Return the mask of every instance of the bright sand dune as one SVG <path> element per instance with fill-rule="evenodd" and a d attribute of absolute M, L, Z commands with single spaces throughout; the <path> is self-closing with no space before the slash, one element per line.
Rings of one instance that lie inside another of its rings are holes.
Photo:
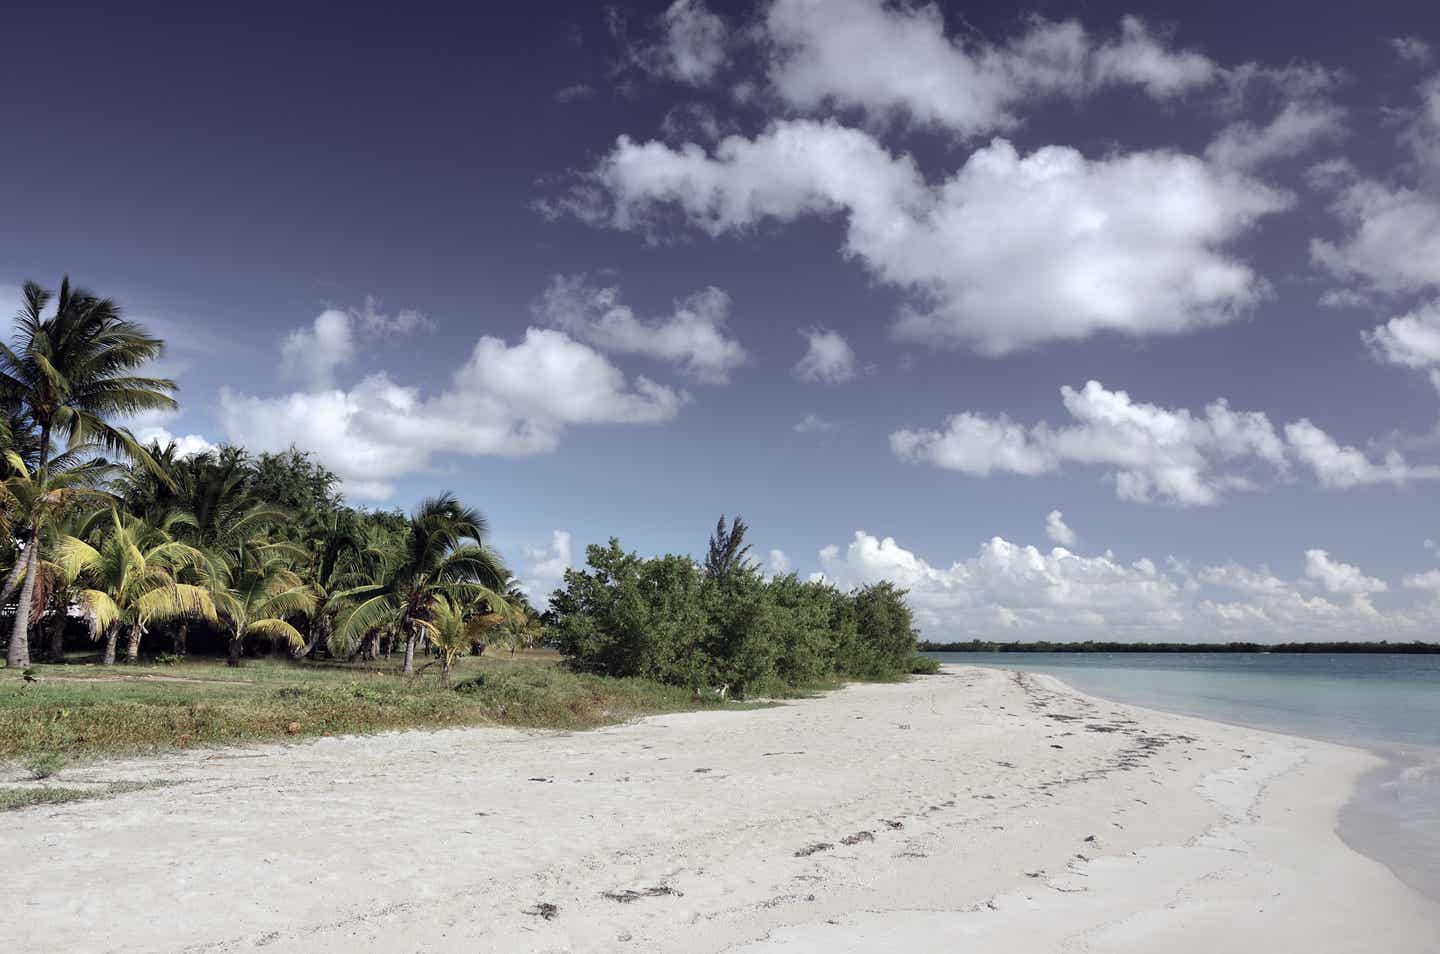
<path fill-rule="evenodd" d="M 1440 952 L 1440 907 L 1407 889 L 1381 865 L 1349 850 L 1333 833 L 1334 818 L 1354 779 L 1375 762 L 1363 752 L 1087 700 L 1048 679 L 953 667 L 907 684 L 858 686 L 812 700 L 764 710 L 668 716 L 595 732 L 561 735 L 485 729 L 403 733 L 107 764 L 76 775 L 98 779 L 169 777 L 180 786 L 7 816 L 0 844 L 0 868 L 22 888 L 3 929 L 6 951 L 678 951 L 844 951 Z M 553 920 L 525 912 L 543 901 L 559 908 Z"/>

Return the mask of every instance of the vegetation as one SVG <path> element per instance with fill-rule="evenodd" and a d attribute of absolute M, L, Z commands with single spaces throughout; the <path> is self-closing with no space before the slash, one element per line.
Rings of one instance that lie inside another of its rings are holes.
<path fill-rule="evenodd" d="M 648 559 L 623 551 L 617 540 L 587 549 L 587 568 L 566 571 L 563 587 L 552 594 L 548 631 L 555 646 L 577 669 L 613 676 L 638 676 L 670 684 L 714 691 L 721 697 L 780 693 L 836 678 L 896 679 L 915 670 L 916 636 L 904 591 L 885 581 L 847 594 L 824 582 L 802 582 L 793 574 L 767 580 L 745 556 L 744 523 L 739 518 L 727 528 L 722 517 L 703 567 L 686 556 L 669 555 Z"/>
<path fill-rule="evenodd" d="M 922 642 L 919 647 L 922 652 L 1098 653 L 1370 653 L 1431 654 L 1440 653 L 1440 644 L 1429 643 L 1349 642 L 1263 644 L 1244 642 L 1214 643 L 1186 643 L 1052 642 L 994 642 L 974 640 L 966 642 L 944 643 Z"/>
<path fill-rule="evenodd" d="M 703 565 L 684 555 L 644 560 L 612 544 L 590 548 L 590 570 L 569 572 L 547 615 L 538 614 L 489 542 L 486 516 L 447 492 L 425 500 L 408 514 L 346 506 L 335 475 L 300 450 L 254 455 L 234 445 L 183 456 L 174 444 L 141 446 L 124 423 L 137 413 L 175 409 L 173 381 L 143 375 L 164 346 L 111 302 L 64 280 L 56 294 L 29 282 L 9 345 L 0 343 L 0 559 L 8 670 L 0 680 L 0 756 L 46 756 L 412 726 L 500 723 L 580 728 L 650 712 L 712 704 L 731 695 L 784 694 L 846 678 L 890 679 L 923 669 L 904 592 L 884 582 L 852 593 L 789 576 L 766 580 L 749 559 L 744 520 L 720 518 Z M 526 662 L 528 648 L 547 641 L 563 651 L 543 667 Z M 509 664 L 481 660 L 492 644 L 508 650 Z M 162 653 L 173 664 L 158 671 L 143 663 Z"/>

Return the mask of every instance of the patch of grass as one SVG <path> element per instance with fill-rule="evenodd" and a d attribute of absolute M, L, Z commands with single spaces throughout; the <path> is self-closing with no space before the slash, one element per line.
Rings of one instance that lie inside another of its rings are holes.
<path fill-rule="evenodd" d="M 0 812 L 39 806 L 50 805 L 112 797 L 124 793 L 166 786 L 173 783 L 165 781 L 146 782 L 114 782 L 101 787 L 82 788 L 49 786 L 41 787 L 0 787 Z"/>
<path fill-rule="evenodd" d="M 35 779 L 42 780 L 51 777 L 59 772 L 66 762 L 65 756 L 55 752 L 45 752 L 33 756 L 26 760 L 25 767 Z"/>
<path fill-rule="evenodd" d="M 638 679 L 617 679 L 574 673 L 558 665 L 553 654 L 525 657 L 466 657 L 458 662 L 451 687 L 441 684 L 437 664 L 408 679 L 398 673 L 399 661 L 364 666 L 295 664 L 284 660 L 258 660 L 234 670 L 214 660 L 191 660 L 157 667 L 41 666 L 41 681 L 23 686 L 20 679 L 0 671 L 0 759 L 99 755 L 423 727 L 444 727 L 488 724 L 556 729 L 581 729 L 624 721 L 647 714 L 738 706 L 699 698 L 691 690 Z"/>

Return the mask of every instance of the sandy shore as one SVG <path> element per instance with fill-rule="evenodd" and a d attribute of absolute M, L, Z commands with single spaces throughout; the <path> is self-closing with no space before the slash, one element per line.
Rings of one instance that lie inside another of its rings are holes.
<path fill-rule="evenodd" d="M 1348 849 L 1334 833 L 1336 815 L 1356 779 L 1377 761 L 1357 750 L 1140 710 L 1079 696 L 1052 679 L 949 666 L 944 674 L 899 685 L 861 685 L 817 699 L 763 710 L 666 716 L 583 734 L 484 729 L 399 733 L 102 764 L 66 773 L 73 780 L 165 779 L 179 784 L 108 799 L 5 815 L 0 867 L 22 887 L 5 929 L 7 951 L 408 952 L 476 951 L 895 952 L 1187 951 L 1433 952 L 1440 949 L 1440 906 L 1405 887 L 1384 866 Z"/>

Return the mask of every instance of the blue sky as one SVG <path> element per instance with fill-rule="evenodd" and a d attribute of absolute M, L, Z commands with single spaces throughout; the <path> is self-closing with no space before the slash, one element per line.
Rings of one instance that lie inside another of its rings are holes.
<path fill-rule="evenodd" d="M 63 274 L 115 298 L 171 342 L 164 369 L 181 382 L 181 414 L 135 424 L 141 435 L 310 449 L 344 477 L 351 502 L 393 507 L 450 488 L 491 515 L 497 544 L 538 594 L 610 534 L 642 552 L 697 552 L 719 512 L 745 514 L 762 561 L 849 585 L 888 576 L 908 586 L 926 635 L 969 638 L 1433 638 L 1440 617 L 1435 505 L 1440 469 L 1440 16 L 1426 3 L 1144 5 L 907 4 L 860 0 L 777 0 L 740 4 L 682 2 L 620 5 L 536 3 L 498 13 L 475 5 L 246 5 L 243 11 L 38 4 L 11 14 L 1 43 L 0 300 L 28 278 L 54 285 Z"/>

